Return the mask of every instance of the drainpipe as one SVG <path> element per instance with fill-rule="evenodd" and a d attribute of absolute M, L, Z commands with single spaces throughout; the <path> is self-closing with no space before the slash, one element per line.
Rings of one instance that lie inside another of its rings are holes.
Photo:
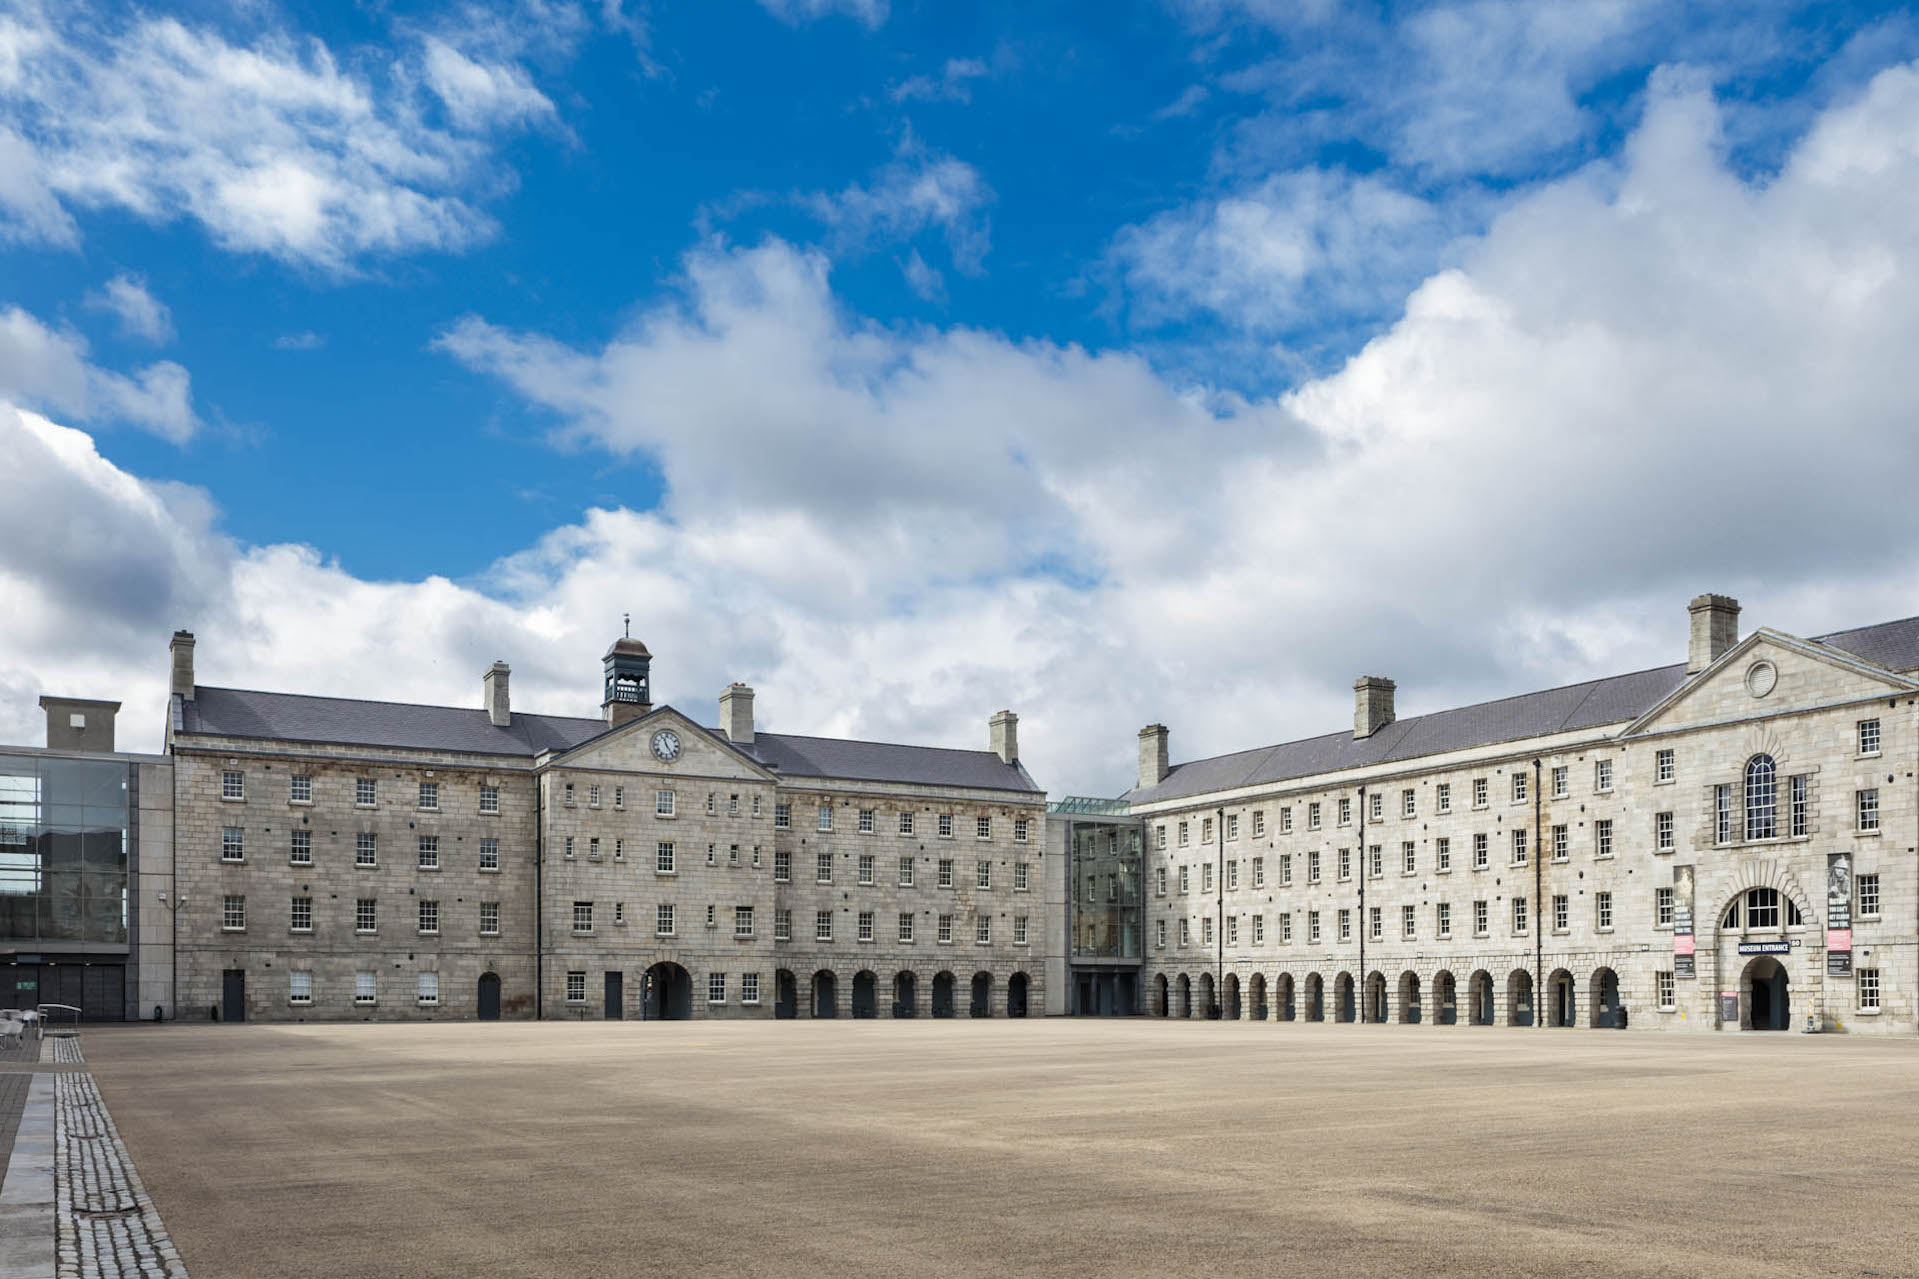
<path fill-rule="evenodd" d="M 544 776 L 536 773 L 534 777 L 535 787 L 535 934 L 536 1020 L 543 1020 L 543 962 L 544 940 L 543 909 L 543 794 Z"/>
<path fill-rule="evenodd" d="M 1544 922 L 1546 905 L 1543 893 L 1543 867 L 1545 851 L 1542 841 L 1541 819 L 1543 798 L 1540 789 L 1541 761 L 1536 757 L 1532 762 L 1533 775 L 1534 821 L 1532 858 L 1535 870 L 1534 908 L 1532 921 L 1535 940 L 1535 964 L 1533 996 L 1533 1026 L 1538 1028 L 1544 1025 L 1542 979 Z"/>
<path fill-rule="evenodd" d="M 1359 940 L 1359 971 L 1356 977 L 1356 990 L 1355 997 L 1358 1024 L 1366 1024 L 1366 1003 L 1368 992 L 1365 953 L 1368 925 L 1366 914 L 1366 885 L 1368 869 L 1366 838 L 1366 787 L 1362 784 L 1358 789 L 1359 814 L 1357 875 L 1359 883 L 1357 933 Z"/>
<path fill-rule="evenodd" d="M 1218 840 L 1217 846 L 1216 887 L 1216 936 L 1217 948 L 1214 1005 L 1223 1015 L 1224 976 L 1223 959 L 1225 931 L 1224 926 L 1224 828 L 1224 808 L 1220 807 L 1216 813 Z"/>

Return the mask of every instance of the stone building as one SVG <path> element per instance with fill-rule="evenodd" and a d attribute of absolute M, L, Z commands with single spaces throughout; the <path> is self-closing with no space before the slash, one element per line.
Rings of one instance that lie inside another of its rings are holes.
<path fill-rule="evenodd" d="M 990 719 L 987 750 L 944 749 L 756 732 L 751 688 L 736 684 L 722 692 L 717 729 L 650 699 L 650 654 L 638 640 L 619 639 L 604 657 L 605 694 L 598 718 L 534 715 L 511 708 L 509 667 L 497 662 L 484 673 L 477 708 L 426 706 L 207 687 L 196 682 L 191 634 L 174 635 L 168 747 L 174 765 L 179 904 L 177 966 L 181 1015 L 271 1020 L 551 1017 L 1037 1016 L 1043 1001 L 1042 793 L 1019 763 L 1016 716 L 1004 710 Z"/>
<path fill-rule="evenodd" d="M 1262 1019 L 1611 1027 L 1675 1030 L 1814 1027 L 1864 1033 L 1913 1032 L 1919 983 L 1919 818 L 1914 779 L 1919 756 L 1919 617 L 1807 639 L 1764 628 L 1739 639 L 1737 602 L 1712 594 L 1692 600 L 1690 653 L 1683 663 L 1406 719 L 1395 717 L 1393 680 L 1361 677 L 1350 731 L 1173 765 L 1164 725 L 1141 730 L 1138 785 L 1126 795 L 1147 846 L 1142 997 L 1149 1014 Z"/>

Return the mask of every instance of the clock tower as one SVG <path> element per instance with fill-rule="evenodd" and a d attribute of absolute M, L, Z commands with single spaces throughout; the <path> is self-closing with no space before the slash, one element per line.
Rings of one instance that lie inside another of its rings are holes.
<path fill-rule="evenodd" d="M 616 640 L 604 656 L 604 696 L 602 706 L 603 716 L 609 726 L 617 727 L 645 714 L 651 709 L 650 678 L 651 654 L 642 642 L 629 636 Z"/>

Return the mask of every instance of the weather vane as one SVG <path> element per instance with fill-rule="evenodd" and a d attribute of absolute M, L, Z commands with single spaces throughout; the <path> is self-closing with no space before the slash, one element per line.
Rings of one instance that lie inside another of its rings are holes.
<path fill-rule="evenodd" d="M 624 634 L 626 638 L 630 638 L 630 613 L 623 613 L 623 622 Z"/>

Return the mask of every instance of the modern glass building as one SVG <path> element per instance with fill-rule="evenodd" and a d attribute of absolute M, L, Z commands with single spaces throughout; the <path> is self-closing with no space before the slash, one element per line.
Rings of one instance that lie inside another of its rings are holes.
<path fill-rule="evenodd" d="M 1067 1013 L 1078 1015 L 1133 1015 L 1141 1012 L 1139 971 L 1142 961 L 1144 918 L 1143 881 L 1144 839 L 1142 822 L 1132 817 L 1127 802 L 1085 797 L 1068 797 L 1048 806 L 1048 848 L 1065 852 L 1067 860 L 1066 924 L 1069 972 Z"/>

